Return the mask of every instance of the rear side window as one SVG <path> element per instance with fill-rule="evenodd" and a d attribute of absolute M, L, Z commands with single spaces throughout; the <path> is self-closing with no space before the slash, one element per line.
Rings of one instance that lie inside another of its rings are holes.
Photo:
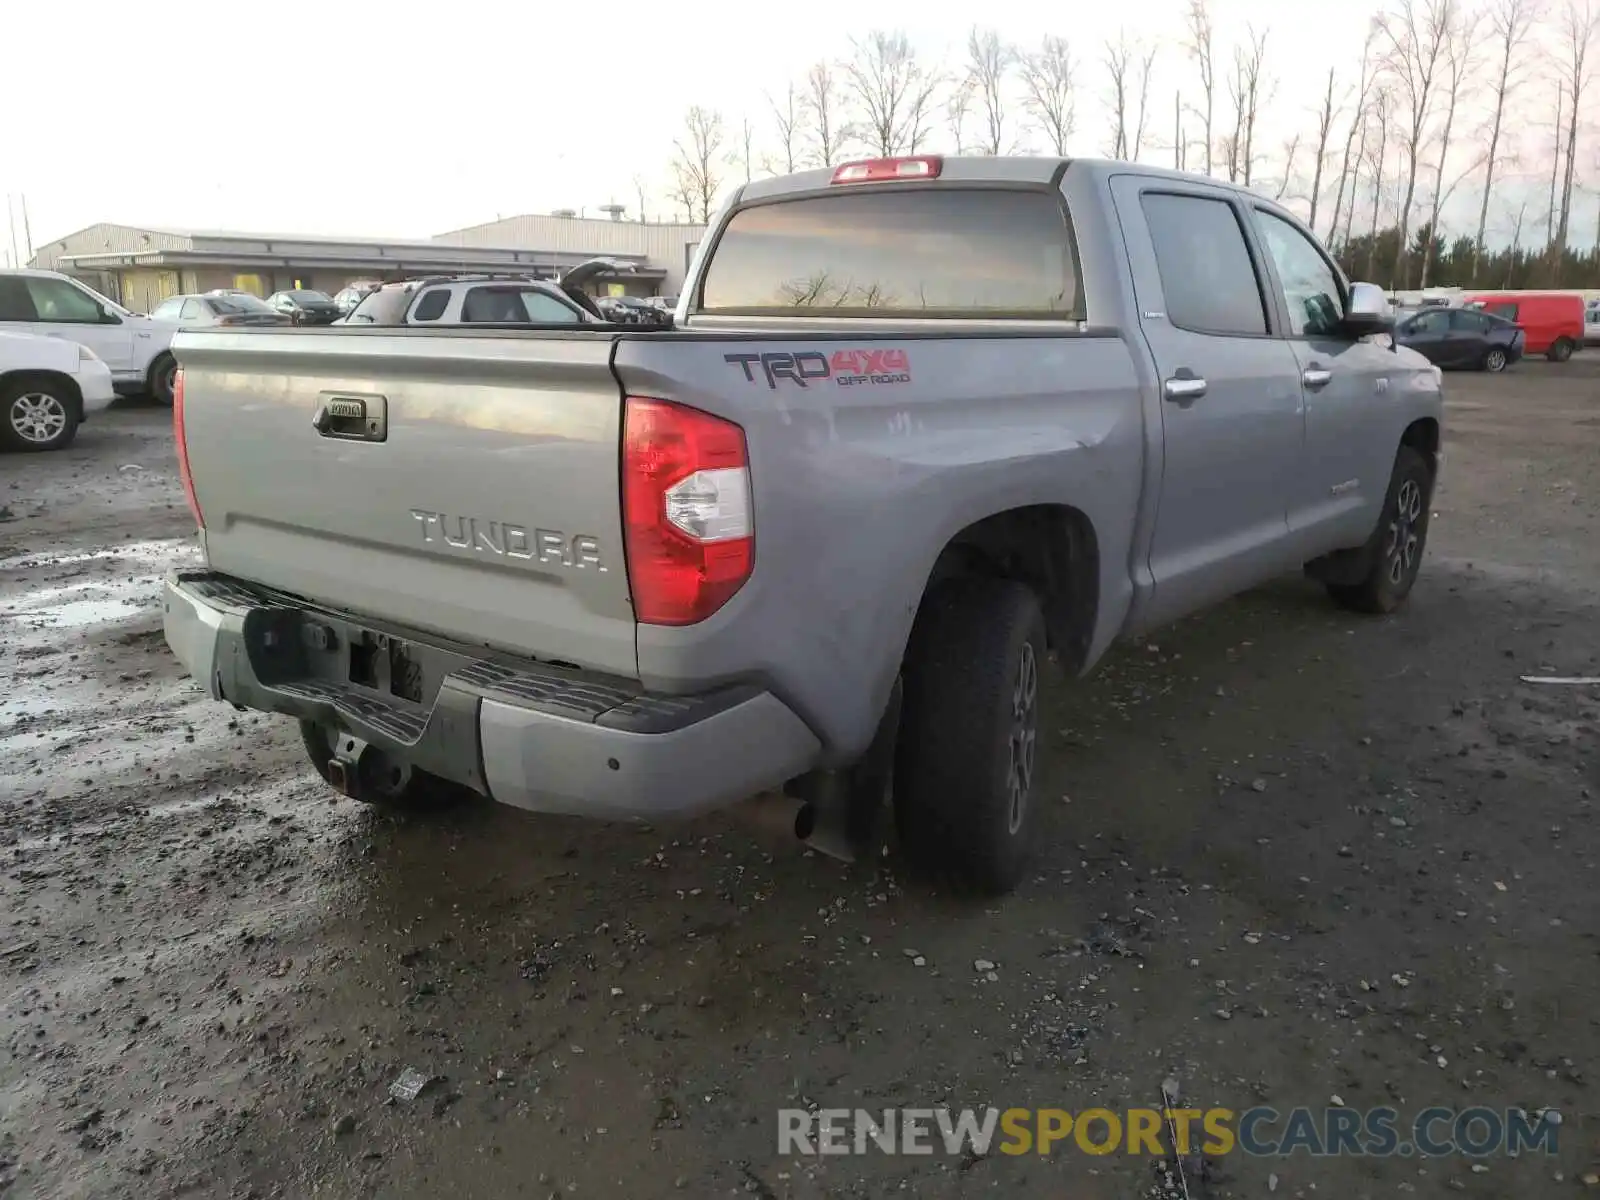
<path fill-rule="evenodd" d="M 411 315 L 411 319 L 417 321 L 434 321 L 442 317 L 448 306 L 451 295 L 449 288 L 438 288 L 425 293 L 417 303 Z"/>
<path fill-rule="evenodd" d="M 1173 325 L 1191 331 L 1223 335 L 1264 335 L 1267 331 L 1267 319 L 1259 280 L 1234 207 L 1226 201 L 1202 196 L 1167 193 L 1145 193 L 1140 200 L 1152 240 L 1161 279 L 1167 318 Z"/>
<path fill-rule="evenodd" d="M 1518 316 L 1519 309 L 1517 304 L 1508 302 L 1491 302 L 1483 306 L 1484 310 L 1490 314 L 1514 322 Z"/>
<path fill-rule="evenodd" d="M 707 314 L 1014 319 L 1085 319 L 1074 242 L 1060 197 L 1054 192 L 939 187 L 831 194 L 755 206 L 734 214 L 714 247 L 701 290 L 699 310 Z"/>

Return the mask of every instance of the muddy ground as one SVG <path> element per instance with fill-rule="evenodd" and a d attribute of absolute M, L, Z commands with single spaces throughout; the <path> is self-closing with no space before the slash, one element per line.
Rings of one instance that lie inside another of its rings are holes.
<path fill-rule="evenodd" d="M 1525 685 L 1522 673 L 1600 674 L 1600 363 L 1534 363 L 1501 377 L 1451 376 L 1447 461 L 1428 562 L 1408 612 L 1389 621 L 1352 618 L 1292 577 L 1114 654 L 1093 680 L 1053 688 L 1038 872 L 1009 901 L 974 907 L 904 879 L 895 858 L 853 869 L 802 853 L 729 817 L 660 831 L 606 827 L 478 805 L 420 821 L 381 817 L 331 794 L 307 769 L 291 723 L 211 704 L 180 672 L 160 637 L 156 579 L 191 551 L 165 412 L 123 402 L 56 456 L 0 456 L 0 1190 L 16 1196 L 754 1197 L 1203 1196 L 1600 1195 L 1585 1180 L 1600 1155 L 1596 789 L 1598 688 Z M 1220 1158 L 1174 1185 L 1144 1156 L 778 1157 L 775 1110 L 785 1106 L 1150 1106 L 1170 1076 L 1195 1107 L 1432 1105 L 1558 1108 L 1563 1122 L 1555 1158 Z M 407 1067 L 441 1078 L 413 1102 L 388 1101 L 388 1086 Z"/>

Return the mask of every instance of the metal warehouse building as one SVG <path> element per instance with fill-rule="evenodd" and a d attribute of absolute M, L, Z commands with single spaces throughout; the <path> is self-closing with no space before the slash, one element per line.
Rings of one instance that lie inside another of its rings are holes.
<path fill-rule="evenodd" d="M 586 259 L 605 254 L 634 264 L 634 270 L 599 279 L 593 287 L 604 294 L 675 295 L 704 227 L 601 220 L 559 214 L 514 217 L 421 240 L 374 240 L 147 228 L 108 223 L 94 225 L 39 247 L 31 266 L 74 274 L 134 310 L 148 312 L 169 295 L 236 287 L 263 297 L 280 290 L 302 287 L 334 293 L 356 279 L 392 279 L 427 273 L 485 271 L 533 272 L 552 276 Z"/>

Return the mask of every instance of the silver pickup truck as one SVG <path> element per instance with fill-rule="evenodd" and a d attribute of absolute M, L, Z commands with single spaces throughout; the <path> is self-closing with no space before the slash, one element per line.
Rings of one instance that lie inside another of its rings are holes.
<path fill-rule="evenodd" d="M 846 855 L 871 843 L 888 811 L 913 862 L 967 888 L 1004 893 L 1021 879 L 1035 826 L 1039 680 L 1048 660 L 1085 673 L 1113 643 L 1303 565 L 1344 606 L 1383 614 L 1403 603 L 1419 571 L 1440 451 L 1441 377 L 1423 358 L 1392 345 L 1382 291 L 1347 281 L 1306 227 L 1278 205 L 1229 184 L 1127 164 L 1054 158 L 915 158 L 857 163 L 744 185 L 712 223 L 669 329 L 517 328 L 186 331 L 174 342 L 182 377 L 174 415 L 182 473 L 208 566 L 172 576 L 165 588 L 166 639 L 215 699 L 299 718 L 312 764 L 337 788 L 372 803 L 407 804 L 463 788 L 532 811 L 649 819 L 696 813 L 760 794 L 810 843 Z"/>

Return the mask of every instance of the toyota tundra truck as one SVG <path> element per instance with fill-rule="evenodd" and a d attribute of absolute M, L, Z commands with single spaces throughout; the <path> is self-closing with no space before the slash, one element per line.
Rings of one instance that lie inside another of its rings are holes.
<path fill-rule="evenodd" d="M 670 329 L 612 326 L 198 330 L 179 333 L 175 422 L 182 483 L 199 529 L 206 562 L 165 582 L 165 639 L 213 699 L 297 718 L 312 766 L 345 794 L 386 806 L 469 792 L 533 811 L 659 821 L 762 798 L 801 839 L 846 857 L 886 834 L 889 813 L 904 854 L 936 877 L 991 895 L 1016 887 L 1038 834 L 1039 690 L 1048 665 L 1081 676 L 1121 637 L 1149 630 L 1285 572 L 1304 569 L 1342 606 L 1381 615 L 1403 604 L 1419 573 L 1440 457 L 1440 373 L 1387 336 L 1392 320 L 1381 289 L 1349 281 L 1302 222 L 1272 201 L 1219 181 L 1125 163 L 1039 158 L 921 156 L 867 161 L 744 184 L 721 209 L 696 257 Z"/>

